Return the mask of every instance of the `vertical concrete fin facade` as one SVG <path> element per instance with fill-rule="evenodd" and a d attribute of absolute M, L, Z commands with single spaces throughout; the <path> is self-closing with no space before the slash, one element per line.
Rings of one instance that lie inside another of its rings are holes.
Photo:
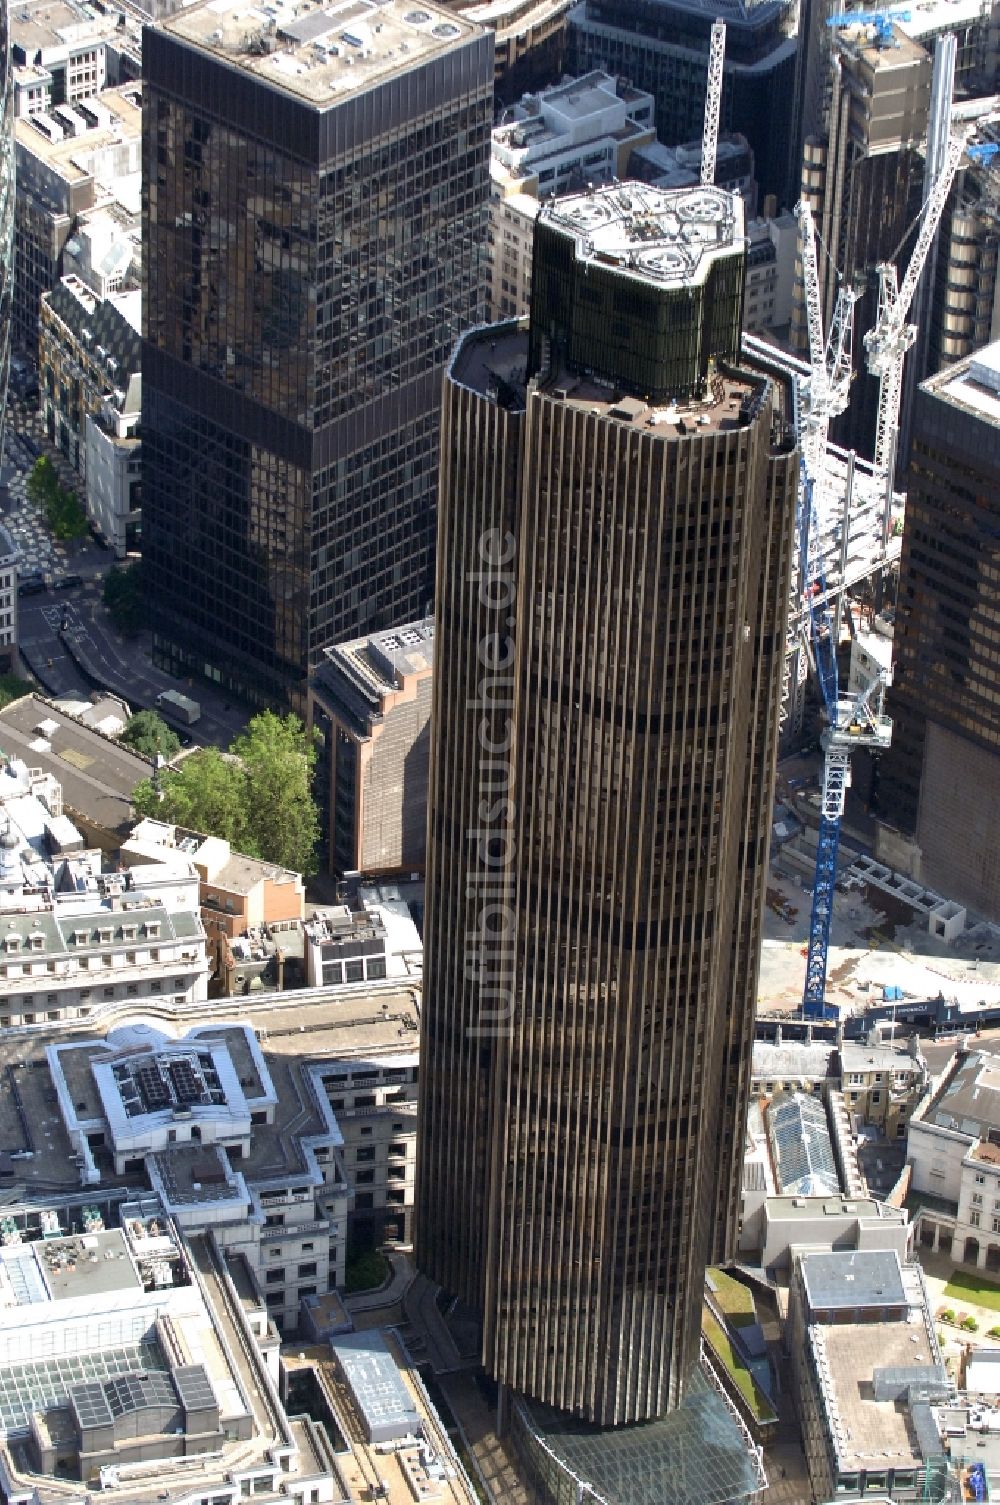
<path fill-rule="evenodd" d="M 734 1244 L 773 776 L 797 472 L 775 379 L 715 357 L 683 328 L 683 312 L 722 278 L 739 310 L 740 228 L 700 192 L 641 203 L 637 240 L 618 263 L 621 220 L 603 243 L 589 230 L 575 253 L 604 259 L 591 275 L 608 316 L 577 360 L 551 294 L 532 313 L 529 380 L 523 378 L 527 331 L 508 325 L 473 333 L 460 343 L 446 381 L 440 498 L 438 602 L 417 1256 L 424 1269 L 483 1313 L 486 1368 L 511 1389 L 605 1426 L 651 1419 L 676 1406 L 698 1361 L 705 1263 Z M 669 372 L 653 404 L 631 375 L 613 385 L 607 357 L 620 331 L 659 295 L 645 350 L 628 369 Z M 600 194 L 551 211 L 565 227 L 599 219 Z M 536 241 L 535 287 L 565 274 L 565 255 L 551 265 Z M 707 251 L 679 272 L 696 222 L 705 227 Z M 499 759 L 483 764 L 481 706 Z"/>
<path fill-rule="evenodd" d="M 422 1098 L 430 1110 L 420 1115 L 418 1161 L 421 1264 L 445 1287 L 480 1308 L 483 1288 L 494 1035 L 508 1017 L 507 985 L 501 971 L 504 941 L 491 938 L 495 910 L 507 905 L 509 885 L 500 841 L 504 820 L 489 821 L 494 804 L 504 801 L 509 775 L 514 680 L 510 669 L 496 669 L 494 648 L 510 635 L 506 620 L 513 613 L 524 401 L 502 402 L 482 394 L 480 349 L 491 355 L 493 340 L 477 333 L 461 342 L 444 385 L 439 502 L 436 639 L 427 854 L 427 892 L 434 895 L 425 923 L 425 965 L 434 979 L 434 1003 L 424 1014 L 424 1048 L 434 1063 Z M 523 381 L 528 339 L 509 325 L 496 328 L 513 348 L 509 373 Z"/>
<path fill-rule="evenodd" d="M 13 89 L 8 0 L 0 0 L 0 453 L 2 453 L 5 428 L 11 335 L 13 284 L 13 235 L 15 196 L 15 165 L 13 131 Z"/>

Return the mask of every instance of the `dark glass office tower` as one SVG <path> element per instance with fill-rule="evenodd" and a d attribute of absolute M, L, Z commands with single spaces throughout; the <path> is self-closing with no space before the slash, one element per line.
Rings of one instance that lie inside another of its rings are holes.
<path fill-rule="evenodd" d="M 745 253 L 741 201 L 715 188 L 659 192 L 630 183 L 547 204 L 536 222 L 530 328 L 502 324 L 464 337 L 447 372 L 443 415 L 417 1226 L 420 1267 L 483 1314 L 486 1368 L 513 1391 L 607 1426 L 654 1418 L 679 1403 L 698 1360 L 705 1262 L 734 1250 L 797 477 L 780 382 L 740 358 Z"/>
<path fill-rule="evenodd" d="M 331 641 L 423 615 L 433 594 L 434 519 L 442 371 L 454 338 L 483 315 L 488 290 L 483 257 L 492 99 L 492 38 L 471 24 L 433 7 L 365 1 L 325 8 L 278 1 L 259 13 L 215 0 L 179 12 L 144 35 L 144 315 L 143 386 L 144 544 L 158 657 L 175 671 L 204 674 L 254 701 L 300 700 L 308 671 Z"/>
<path fill-rule="evenodd" d="M 892 746 L 880 761 L 878 791 L 879 813 L 907 840 L 902 844 L 882 830 L 877 853 L 950 899 L 996 921 L 1000 918 L 1000 867 L 996 832 L 1000 819 L 1000 341 L 928 379 L 916 392 L 894 641 L 893 681 L 887 704 L 893 719 Z"/>
<path fill-rule="evenodd" d="M 798 160 L 791 173 L 789 142 L 798 140 L 795 20 L 797 7 L 788 0 L 760 0 L 752 6 L 724 3 L 707 7 L 698 0 L 578 0 L 567 14 L 567 71 L 577 76 L 596 69 L 627 78 L 635 87 L 653 94 L 658 138 L 667 145 L 702 139 L 709 44 L 712 22 L 722 16 L 727 26 L 721 115 L 722 129 L 744 133 L 754 153 L 755 175 L 762 195 L 775 194 L 779 205 L 793 202 L 798 188 Z"/>

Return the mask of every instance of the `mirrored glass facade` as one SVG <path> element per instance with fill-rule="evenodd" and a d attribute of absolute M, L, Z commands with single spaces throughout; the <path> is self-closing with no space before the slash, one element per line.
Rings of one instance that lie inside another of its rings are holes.
<path fill-rule="evenodd" d="M 287 93 L 273 81 L 213 53 L 216 32 L 202 45 L 170 32 L 170 25 L 145 35 L 144 186 L 145 271 L 143 384 L 144 526 L 158 657 L 175 671 L 207 675 L 253 701 L 300 700 L 307 672 L 329 642 L 423 614 L 432 598 L 440 390 L 444 362 L 457 333 L 483 316 L 487 293 L 483 256 L 492 98 L 492 39 L 470 27 L 407 70 L 405 53 L 366 88 L 338 84 L 328 103 Z"/>

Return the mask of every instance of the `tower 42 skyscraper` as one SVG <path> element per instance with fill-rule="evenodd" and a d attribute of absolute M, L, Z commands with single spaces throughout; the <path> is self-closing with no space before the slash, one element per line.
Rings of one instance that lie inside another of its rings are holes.
<path fill-rule="evenodd" d="M 144 34 L 144 182 L 143 519 L 156 652 L 170 667 L 207 675 L 256 700 L 297 699 L 328 642 L 423 615 L 433 591 L 434 514 L 442 373 L 452 342 L 486 307 L 485 237 L 493 63 L 491 35 L 433 6 L 359 0 L 309 5 L 283 0 L 254 11 L 235 0 L 211 0 L 185 8 Z"/>
<path fill-rule="evenodd" d="M 530 329 L 507 323 L 463 338 L 449 367 L 444 402 L 418 1202 L 418 1259 L 426 1271 L 483 1313 L 485 1365 L 512 1390 L 606 1426 L 657 1417 L 679 1402 L 698 1358 L 705 1261 L 733 1248 L 777 730 L 797 465 L 778 378 L 740 359 L 745 250 L 741 201 L 711 187 L 662 192 L 627 184 L 547 204 L 536 225 Z"/>

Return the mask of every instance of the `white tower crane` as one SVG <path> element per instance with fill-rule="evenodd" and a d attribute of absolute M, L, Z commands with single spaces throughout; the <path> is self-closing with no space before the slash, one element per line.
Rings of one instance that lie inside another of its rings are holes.
<path fill-rule="evenodd" d="M 712 24 L 708 70 L 701 161 L 701 184 L 714 185 L 715 178 L 726 34 L 726 24 L 719 18 Z"/>
<path fill-rule="evenodd" d="M 810 205 L 803 199 L 796 208 L 800 231 L 800 246 L 811 371 L 808 402 L 804 411 L 800 440 L 807 471 L 815 484 L 823 475 L 830 420 L 846 409 L 849 397 L 852 358 L 853 310 L 859 294 L 842 286 L 839 293 L 829 337 L 824 343 L 814 224 Z"/>
<path fill-rule="evenodd" d="M 902 284 L 898 284 L 896 268 L 891 262 L 878 265 L 879 295 L 876 323 L 864 338 L 868 370 L 880 379 L 874 460 L 875 472 L 884 478 L 888 497 L 892 488 L 905 357 L 917 337 L 917 328 L 908 322 L 909 311 L 967 142 L 966 135 L 955 135 L 950 138 L 940 172 L 924 205 L 920 228 Z"/>
<path fill-rule="evenodd" d="M 820 826 L 809 928 L 803 1014 L 807 1018 L 836 1017 L 824 1000 L 841 818 L 850 777 L 851 750 L 859 745 L 882 751 L 889 743 L 892 725 L 882 713 L 883 678 L 877 679 L 857 697 L 840 699 L 836 656 L 840 612 L 833 616 L 825 593 L 818 547 L 819 526 L 826 500 L 824 490 L 828 428 L 832 417 L 847 408 L 851 376 L 851 346 L 855 292 L 841 287 L 829 338 L 824 342 L 813 217 L 809 205 L 803 201 L 797 206 L 811 370 L 808 398 L 800 424 L 801 474 L 798 519 L 799 555 L 796 579 L 801 598 L 808 608 L 809 646 L 830 724 L 824 738 L 825 755 Z"/>

